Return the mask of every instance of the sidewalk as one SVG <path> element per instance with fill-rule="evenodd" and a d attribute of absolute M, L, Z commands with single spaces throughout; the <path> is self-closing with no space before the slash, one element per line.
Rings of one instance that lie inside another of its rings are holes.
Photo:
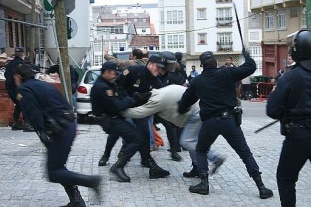
<path fill-rule="evenodd" d="M 104 177 L 102 186 L 103 194 L 101 204 L 91 206 L 120 207 L 154 207 L 161 206 L 169 207 L 238 206 L 264 206 L 271 207 L 280 206 L 276 180 L 276 170 L 283 139 L 279 134 L 279 125 L 275 125 L 259 134 L 253 134 L 255 130 L 271 121 L 265 117 L 254 117 L 246 116 L 243 121 L 243 129 L 250 147 L 263 173 L 263 179 L 266 185 L 274 191 L 275 196 L 271 199 L 263 200 L 259 199 L 257 188 L 252 180 L 248 175 L 243 163 L 222 137 L 212 146 L 228 158 L 218 173 L 210 178 L 210 195 L 204 196 L 189 193 L 188 189 L 190 185 L 198 183 L 199 179 L 187 179 L 182 177 L 182 173 L 190 169 L 191 162 L 188 154 L 185 150 L 181 154 L 184 159 L 180 164 L 171 160 L 167 151 L 169 141 L 165 140 L 165 146 L 158 151 L 152 153 L 159 165 L 169 170 L 171 174 L 168 178 L 155 180 L 148 180 L 148 169 L 140 167 L 140 158 L 137 154 L 127 166 L 126 170 L 132 179 L 131 183 L 122 184 L 109 179 L 109 168 L 114 161 L 121 146 L 121 140 L 119 140 L 112 155 L 109 166 L 103 167 L 96 166 L 102 154 L 106 141 L 107 135 L 97 126 L 79 125 L 79 131 L 68 162 L 68 169 L 87 174 L 100 174 Z M 28 207 L 49 206 L 53 207 L 67 204 L 68 200 L 64 191 L 60 185 L 47 182 L 45 172 L 45 150 L 34 133 L 13 132 L 8 128 L 0 128 L 1 149 L 0 158 L 0 207 L 13 207 L 17 206 Z M 306 207 L 311 205 L 311 180 L 310 176 L 311 166 L 308 161 L 300 174 L 300 178 L 297 184 L 297 207 Z M 89 205 L 94 203 L 90 191 L 81 187 L 82 195 Z M 164 136 L 164 128 L 160 132 Z"/>

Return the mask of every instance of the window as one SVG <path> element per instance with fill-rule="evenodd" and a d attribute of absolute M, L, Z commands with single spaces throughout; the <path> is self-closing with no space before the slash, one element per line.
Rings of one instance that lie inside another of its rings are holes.
<path fill-rule="evenodd" d="M 102 43 L 100 42 L 94 42 L 93 44 L 94 50 L 95 52 L 99 52 L 102 51 Z"/>
<path fill-rule="evenodd" d="M 143 18 L 143 22 L 146 23 L 147 22 L 146 18 Z"/>
<path fill-rule="evenodd" d="M 10 48 L 14 48 L 14 37 L 13 24 L 12 22 L 8 22 L 8 26 L 9 38 L 9 46 Z M 13 19 L 10 17 L 8 17 L 8 19 Z"/>
<path fill-rule="evenodd" d="M 148 47 L 144 47 L 143 46 L 144 50 L 148 50 Z"/>
<path fill-rule="evenodd" d="M 102 55 L 94 55 L 94 66 L 101 66 L 102 64 Z"/>
<path fill-rule="evenodd" d="M 198 44 L 206 44 L 207 40 L 207 34 L 205 33 L 199 33 L 198 36 Z"/>
<path fill-rule="evenodd" d="M 137 23 L 138 21 L 138 19 L 134 19 L 134 22 Z"/>
<path fill-rule="evenodd" d="M 165 37 L 163 34 L 161 37 L 161 48 L 164 49 L 165 49 Z"/>
<path fill-rule="evenodd" d="M 167 24 L 172 24 L 172 11 L 167 11 Z"/>
<path fill-rule="evenodd" d="M 232 34 L 230 33 L 219 33 L 218 36 L 218 42 L 221 44 L 231 44 L 232 42 Z"/>
<path fill-rule="evenodd" d="M 142 29 L 142 33 L 146 33 L 146 29 Z"/>
<path fill-rule="evenodd" d="M 200 19 L 198 20 L 202 19 L 206 19 L 206 9 L 204 8 L 199 8 L 201 9 L 197 9 L 197 19 Z"/>
<path fill-rule="evenodd" d="M 183 24 L 183 19 L 184 19 L 183 15 L 183 11 L 181 10 L 179 11 L 178 12 L 178 22 L 176 23 L 180 24 Z"/>
<path fill-rule="evenodd" d="M 306 6 L 303 7 L 302 16 L 302 27 L 305 28 L 307 27 L 306 17 L 306 13 L 307 11 Z"/>
<path fill-rule="evenodd" d="M 160 50 L 160 48 L 158 47 L 156 47 L 156 50 Z"/>
<path fill-rule="evenodd" d="M 168 35 L 167 38 L 168 45 L 168 49 L 177 48 L 184 48 L 184 35 Z M 163 46 L 162 47 L 163 49 Z"/>
<path fill-rule="evenodd" d="M 217 16 L 219 19 L 220 20 L 225 20 L 229 21 L 227 20 L 232 20 L 232 15 L 231 8 L 220 8 L 222 9 L 217 9 Z"/>
<path fill-rule="evenodd" d="M 260 37 L 259 36 L 259 32 L 250 32 L 250 39 L 249 37 L 250 41 L 259 41 Z"/>
<path fill-rule="evenodd" d="M 256 58 L 261 58 L 262 56 L 262 50 L 261 46 L 253 46 L 251 47 L 250 48 L 250 53 L 251 57 Z"/>
<path fill-rule="evenodd" d="M 298 7 L 294 7 L 290 8 L 290 18 L 294 18 L 298 17 Z"/>
<path fill-rule="evenodd" d="M 127 50 L 126 45 L 126 43 L 124 42 L 111 42 L 111 46 L 113 51 L 125 51 Z"/>
<path fill-rule="evenodd" d="M 274 12 L 272 11 L 268 11 L 270 12 L 265 12 L 265 29 L 268 30 L 273 30 L 274 28 Z"/>
<path fill-rule="evenodd" d="M 175 10 L 171 11 L 167 11 L 167 24 L 183 24 L 183 12 L 182 10 L 176 11 L 178 10 Z"/>
<path fill-rule="evenodd" d="M 286 14 L 287 16 L 286 10 L 278 10 L 277 13 L 277 25 L 279 29 L 286 29 L 287 25 L 287 19 Z"/>
<path fill-rule="evenodd" d="M 161 24 L 164 24 L 164 11 L 161 11 L 160 14 L 160 20 Z"/>

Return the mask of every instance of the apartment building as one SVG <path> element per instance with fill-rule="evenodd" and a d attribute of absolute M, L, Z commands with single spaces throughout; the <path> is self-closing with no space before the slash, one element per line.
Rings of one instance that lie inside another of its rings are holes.
<path fill-rule="evenodd" d="M 286 65 L 286 60 L 288 53 L 288 49 L 286 45 L 286 39 L 287 35 L 291 34 L 299 30 L 307 27 L 306 20 L 306 13 L 305 0 L 251 0 L 250 3 L 251 3 L 250 7 L 252 12 L 260 14 L 262 19 L 262 41 L 263 61 L 262 59 L 263 67 L 263 74 L 269 76 L 275 76 L 279 70 L 284 68 Z"/>
<path fill-rule="evenodd" d="M 13 55 L 15 47 L 25 47 L 29 53 L 30 31 L 30 27 L 26 27 L 25 24 L 10 21 L 6 21 L 0 20 L 0 47 L 1 53 L 5 52 L 9 55 Z M 6 1 L 0 1 L 0 18 L 5 18 L 9 20 L 18 20 L 22 22 L 30 22 L 31 12 L 31 3 L 26 0 L 8 0 Z M 36 0 L 37 5 L 36 10 L 38 17 L 37 19 L 41 19 L 41 15 L 43 11 L 42 3 L 40 0 Z M 39 38 L 37 38 L 37 47 L 39 47 Z"/>
<path fill-rule="evenodd" d="M 200 64 L 198 58 L 201 53 L 208 50 L 214 52 L 220 65 L 224 64 L 225 60 L 229 56 L 233 58 L 235 64 L 239 65 L 242 60 L 241 54 L 242 46 L 237 25 L 235 21 L 234 11 L 233 7 L 232 0 L 213 0 L 209 1 L 191 0 L 175 0 L 171 1 L 167 0 L 160 0 L 159 4 L 160 20 L 161 24 L 160 29 L 160 50 L 169 50 L 174 52 L 179 51 L 185 53 L 186 64 L 189 71 L 192 65 L 196 65 L 198 69 Z M 242 0 L 240 1 L 235 1 L 239 14 L 239 18 L 243 19 L 248 17 L 247 0 Z M 246 44 L 248 44 L 248 36 L 246 30 L 248 26 L 248 21 L 241 20 L 241 26 Z"/>

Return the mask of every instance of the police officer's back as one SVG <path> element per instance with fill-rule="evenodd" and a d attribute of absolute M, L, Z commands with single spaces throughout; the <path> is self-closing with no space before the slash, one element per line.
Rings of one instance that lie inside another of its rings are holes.
<path fill-rule="evenodd" d="M 303 30 L 289 38 L 293 38 L 290 42 L 291 52 L 292 57 L 296 64 L 291 70 L 285 73 L 278 81 L 276 89 L 270 95 L 268 99 L 267 110 L 267 115 L 272 118 L 281 120 L 281 133 L 286 136 L 281 153 L 277 171 L 277 180 L 281 203 L 282 207 L 289 206 L 291 207 L 296 205 L 296 192 L 295 185 L 298 179 L 299 172 L 309 158 L 311 162 L 311 77 L 311 31 L 307 30 Z"/>
<path fill-rule="evenodd" d="M 199 134 L 198 142 L 196 147 L 198 170 L 200 174 L 201 183 L 194 186 L 190 186 L 189 191 L 193 193 L 197 193 L 206 195 L 209 194 L 208 174 L 206 173 L 209 169 L 206 154 L 219 135 L 222 135 L 243 161 L 247 169 L 249 176 L 252 177 L 258 187 L 260 198 L 265 199 L 273 196 L 273 192 L 265 187 L 261 178 L 261 173 L 257 164 L 248 146 L 240 126 L 241 122 L 240 120 L 241 116 L 234 109 L 237 105 L 237 100 L 235 90 L 235 82 L 241 80 L 255 72 L 256 68 L 255 62 L 245 50 L 242 51 L 245 58 L 245 63 L 239 67 L 223 68 L 217 68 L 217 62 L 212 52 L 205 52 L 201 54 L 200 59 L 203 70 L 202 74 L 194 78 L 179 103 L 179 112 L 184 113 L 188 111 L 190 106 L 199 100 L 200 110 L 200 116 L 203 122 Z"/>

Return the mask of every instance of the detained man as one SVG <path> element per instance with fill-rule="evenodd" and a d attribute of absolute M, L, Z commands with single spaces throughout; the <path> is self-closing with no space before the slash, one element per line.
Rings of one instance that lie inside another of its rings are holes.
<path fill-rule="evenodd" d="M 151 115 L 156 114 L 162 118 L 176 125 L 176 126 L 184 128 L 181 136 L 180 143 L 182 147 L 189 151 L 190 156 L 192 160 L 193 168 L 190 172 L 186 172 L 182 175 L 185 177 L 198 177 L 197 164 L 196 147 L 198 139 L 198 134 L 202 123 L 200 119 L 199 112 L 200 110 L 198 104 L 194 104 L 188 112 L 184 114 L 179 114 L 177 110 L 179 105 L 177 103 L 181 98 L 186 89 L 185 87 L 177 85 L 170 85 L 163 88 L 151 90 L 152 94 L 150 98 L 147 103 L 141 106 L 134 108 L 128 109 L 121 114 L 125 117 L 137 119 L 147 117 Z M 210 151 L 207 155 L 209 160 L 214 164 L 214 168 L 211 171 L 212 175 L 223 163 L 225 159 L 220 156 L 214 151 Z"/>

